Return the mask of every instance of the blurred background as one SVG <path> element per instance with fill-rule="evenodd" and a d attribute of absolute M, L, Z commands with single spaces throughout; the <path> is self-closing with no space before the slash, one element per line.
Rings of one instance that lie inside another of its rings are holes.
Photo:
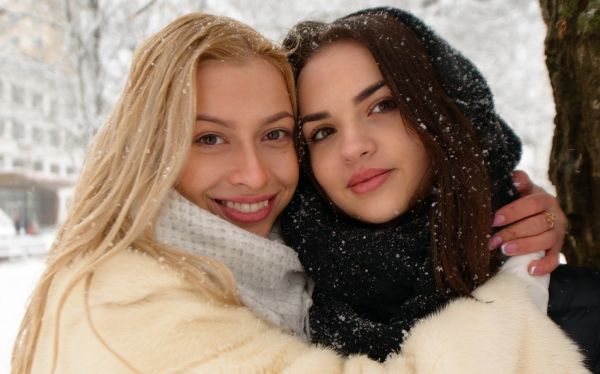
<path fill-rule="evenodd" d="M 203 11 L 232 17 L 249 24 L 275 41 L 280 41 L 292 24 L 305 19 L 330 20 L 360 8 L 384 5 L 396 6 L 413 12 L 474 62 L 488 80 L 494 94 L 498 111 L 523 140 L 524 152 L 520 167 L 528 172 L 534 181 L 548 190 L 554 191 L 546 175 L 553 132 L 554 103 L 544 59 L 544 41 L 546 29 L 537 0 L 413 0 L 379 1 L 360 0 L 298 1 L 266 0 L 127 0 L 0 0 L 0 283 L 4 286 L 0 296 L 0 372 L 8 372 L 10 350 L 28 295 L 43 267 L 43 257 L 52 241 L 56 228 L 65 217 L 87 146 L 97 130 L 106 119 L 123 86 L 134 49 L 145 38 L 179 16 L 191 11 Z"/>

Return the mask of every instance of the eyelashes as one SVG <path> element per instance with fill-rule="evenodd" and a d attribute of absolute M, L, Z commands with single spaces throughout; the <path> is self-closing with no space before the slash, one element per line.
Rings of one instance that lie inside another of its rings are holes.
<path fill-rule="evenodd" d="M 200 146 L 206 147 L 210 147 L 217 146 L 222 144 L 229 143 L 226 137 L 220 134 L 216 133 L 202 133 L 194 138 L 193 143 Z M 292 131 L 288 129 L 279 128 L 269 130 L 262 136 L 261 140 L 271 142 L 281 142 L 291 138 L 292 136 Z"/>
<path fill-rule="evenodd" d="M 321 125 L 316 127 L 316 128 L 312 130 L 307 140 L 310 143 L 316 143 L 325 139 L 336 132 L 337 131 L 333 128 L 327 125 Z"/>
<path fill-rule="evenodd" d="M 317 143 L 326 139 L 338 131 L 336 127 L 329 123 L 322 123 L 317 125 L 311 130 L 308 132 L 302 131 L 304 141 L 310 144 Z M 395 111 L 398 109 L 398 104 L 394 98 L 390 96 L 385 96 L 376 101 L 367 111 L 366 117 L 381 115 L 385 115 L 387 113 Z"/>
<path fill-rule="evenodd" d="M 270 131 L 265 135 L 263 139 L 272 141 L 276 141 L 281 140 L 287 137 L 291 137 L 292 133 L 291 131 L 284 129 L 275 129 Z M 275 135 L 277 136 L 272 136 Z"/>
<path fill-rule="evenodd" d="M 398 105 L 394 99 L 390 97 L 386 97 L 375 104 L 368 114 L 372 114 L 385 113 L 398 109 Z"/>
<path fill-rule="evenodd" d="M 213 146 L 221 144 L 223 144 L 225 141 L 223 137 L 217 134 L 210 133 L 208 134 L 203 134 L 199 136 L 198 136 L 194 139 L 194 143 L 199 145 L 208 146 Z"/>

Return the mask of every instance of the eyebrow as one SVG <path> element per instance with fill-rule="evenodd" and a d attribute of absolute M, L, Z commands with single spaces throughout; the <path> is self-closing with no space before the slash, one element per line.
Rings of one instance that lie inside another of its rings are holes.
<path fill-rule="evenodd" d="M 321 111 L 323 112 L 319 112 L 300 117 L 300 123 L 302 124 L 313 121 L 317 121 L 332 117 L 331 116 L 330 113 L 326 111 Z"/>
<path fill-rule="evenodd" d="M 266 125 L 274 123 L 284 118 L 288 117 L 294 119 L 295 117 L 289 112 L 285 111 L 281 111 L 268 117 L 261 121 L 262 125 Z M 231 124 L 227 121 L 213 116 L 202 114 L 198 114 L 196 117 L 196 121 L 205 121 L 210 122 L 226 127 L 231 127 Z"/>
<path fill-rule="evenodd" d="M 295 116 L 289 112 L 285 111 L 284 111 L 277 113 L 266 118 L 263 122 L 264 125 L 274 123 L 284 118 L 290 118 L 295 119 Z"/>
<path fill-rule="evenodd" d="M 358 104 L 366 99 L 380 89 L 386 85 L 384 81 L 382 80 L 381 80 L 369 86 L 362 90 L 359 94 L 355 96 L 353 100 L 354 104 Z"/>
<path fill-rule="evenodd" d="M 211 116 L 202 114 L 198 114 L 196 117 L 196 121 L 203 121 L 210 122 L 226 127 L 230 127 L 229 123 L 216 117 Z"/>
<path fill-rule="evenodd" d="M 377 91 L 387 84 L 382 80 L 370 85 L 358 93 L 352 100 L 355 105 L 360 103 L 365 100 Z M 302 116 L 300 119 L 300 123 L 303 123 L 322 120 L 331 117 L 331 114 L 327 111 L 322 111 Z"/>

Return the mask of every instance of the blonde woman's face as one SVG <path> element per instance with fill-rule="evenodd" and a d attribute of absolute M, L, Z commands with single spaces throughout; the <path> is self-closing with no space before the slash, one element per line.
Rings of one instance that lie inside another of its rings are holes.
<path fill-rule="evenodd" d="M 286 84 L 281 72 L 265 59 L 255 58 L 243 63 L 224 62 L 213 60 L 204 62 L 200 65 L 197 76 L 197 116 L 193 133 L 192 146 L 178 182 L 178 191 L 190 201 L 236 225 L 261 236 L 267 236 L 275 220 L 289 202 L 296 187 L 298 179 L 298 166 L 293 141 L 294 116 Z"/>
<path fill-rule="evenodd" d="M 311 164 L 315 177 L 330 199 L 347 214 L 370 223 L 381 223 L 386 222 L 405 212 L 421 189 L 428 175 L 429 160 L 422 142 L 417 136 L 409 132 L 398 107 L 370 51 L 360 44 L 350 41 L 334 42 L 315 54 L 301 71 L 298 81 L 300 117 L 303 123 L 302 133 L 309 145 Z"/>

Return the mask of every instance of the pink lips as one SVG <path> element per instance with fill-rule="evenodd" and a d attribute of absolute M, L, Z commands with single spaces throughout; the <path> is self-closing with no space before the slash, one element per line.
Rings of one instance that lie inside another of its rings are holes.
<path fill-rule="evenodd" d="M 218 199 L 214 199 L 218 206 L 225 216 L 233 222 L 245 223 L 246 224 L 259 222 L 268 217 L 271 213 L 274 207 L 274 203 L 276 194 L 272 195 L 252 196 L 246 196 L 230 197 Z M 248 204 L 254 204 L 264 201 L 268 201 L 266 206 L 256 211 L 248 212 L 241 211 L 232 207 L 228 207 L 225 202 L 231 203 Z"/>
<path fill-rule="evenodd" d="M 347 183 L 347 187 L 351 189 L 354 193 L 359 194 L 364 194 L 375 190 L 385 183 L 391 174 L 392 169 L 368 169 L 359 172 L 353 175 Z"/>

